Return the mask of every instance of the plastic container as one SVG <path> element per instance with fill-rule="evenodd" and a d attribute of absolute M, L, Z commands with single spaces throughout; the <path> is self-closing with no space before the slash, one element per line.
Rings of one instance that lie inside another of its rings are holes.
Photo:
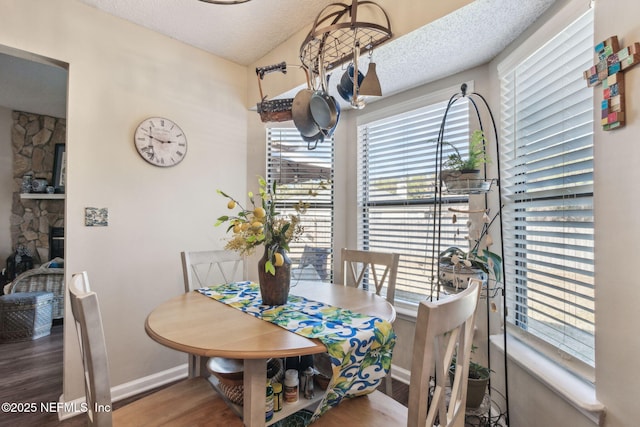
<path fill-rule="evenodd" d="M 284 390 L 284 402 L 289 403 L 294 403 L 298 401 L 298 393 L 299 387 L 298 370 L 289 369 L 285 371 Z"/>
<path fill-rule="evenodd" d="M 272 384 L 273 390 L 273 406 L 274 412 L 278 412 L 282 410 L 283 404 L 283 385 L 280 383 L 274 383 Z"/>

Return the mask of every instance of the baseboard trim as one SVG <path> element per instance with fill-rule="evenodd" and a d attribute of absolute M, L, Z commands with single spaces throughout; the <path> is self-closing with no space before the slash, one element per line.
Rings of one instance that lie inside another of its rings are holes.
<path fill-rule="evenodd" d="M 164 385 L 176 381 L 186 378 L 188 375 L 188 364 L 183 364 L 173 368 L 128 382 L 111 388 L 112 402 L 116 402 Z M 59 404 L 58 417 L 61 421 L 84 413 L 84 408 L 86 408 L 86 399 L 84 396 L 67 402 L 62 394 L 59 399 Z"/>
<path fill-rule="evenodd" d="M 391 377 L 396 380 L 408 385 L 410 384 L 410 371 L 406 369 L 399 367 L 395 365 L 392 365 L 391 370 Z"/>

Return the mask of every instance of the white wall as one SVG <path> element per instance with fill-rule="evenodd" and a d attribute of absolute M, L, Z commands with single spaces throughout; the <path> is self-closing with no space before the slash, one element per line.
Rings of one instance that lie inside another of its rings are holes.
<path fill-rule="evenodd" d="M 236 194 L 245 190 L 247 126 L 246 97 L 246 69 L 71 0 L 0 0 L 3 16 L 11 16 L 0 28 L 0 44 L 69 63 L 66 225 L 66 275 L 84 270 L 89 272 L 92 287 L 99 294 L 110 359 L 112 385 L 122 384 L 187 362 L 185 356 L 156 344 L 144 332 L 145 316 L 159 303 L 183 291 L 179 251 L 222 247 L 223 230 L 212 227 L 225 203 L 215 192 L 218 186 Z M 176 167 L 162 169 L 147 164 L 135 151 L 132 134 L 137 124 L 150 115 L 174 119 L 188 136 L 189 146 L 185 160 Z M 84 395 L 75 332 L 71 321 L 65 324 L 65 398 L 69 400 Z M 101 228 L 84 226 L 84 207 L 109 208 L 109 226 Z"/>

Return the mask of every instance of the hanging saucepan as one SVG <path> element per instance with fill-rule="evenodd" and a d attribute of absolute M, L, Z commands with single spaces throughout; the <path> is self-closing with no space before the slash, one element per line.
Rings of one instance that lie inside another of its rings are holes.
<path fill-rule="evenodd" d="M 318 143 L 319 142 L 323 142 L 324 138 L 324 134 L 321 132 L 317 132 L 319 133 L 314 136 L 310 137 L 307 137 L 302 135 L 302 139 L 306 142 L 308 143 L 308 150 L 312 150 L 316 148 Z"/>
<path fill-rule="evenodd" d="M 322 131 L 328 131 L 336 126 L 338 119 L 338 111 L 335 98 L 331 96 L 327 93 L 325 83 L 326 79 L 323 61 L 321 55 L 319 64 L 320 82 L 320 88 L 313 93 L 310 102 L 311 113 L 315 122 Z"/>
<path fill-rule="evenodd" d="M 337 86 L 337 90 L 340 96 L 347 102 L 351 102 L 353 98 L 354 88 L 354 78 L 355 68 L 352 62 L 347 68 L 347 69 L 342 76 L 340 81 Z M 358 89 L 362 83 L 365 77 L 358 69 Z"/>
<path fill-rule="evenodd" d="M 335 99 L 323 90 L 318 90 L 313 93 L 310 100 L 310 108 L 313 119 L 320 129 L 324 130 L 328 130 L 332 128 L 337 124 L 338 118 L 338 113 Z"/>
<path fill-rule="evenodd" d="M 296 127 L 303 137 L 313 137 L 321 131 L 315 122 L 311 113 L 310 106 L 311 97 L 315 92 L 311 89 L 308 72 L 305 68 L 305 72 L 307 79 L 307 89 L 303 89 L 297 93 L 293 100 L 292 111 L 293 120 Z"/>
<path fill-rule="evenodd" d="M 339 122 L 341 110 L 339 102 L 335 102 L 335 97 L 334 99 L 337 114 L 336 116 L 336 120 L 334 126 L 325 133 L 326 138 L 327 137 L 331 137 L 333 134 Z"/>

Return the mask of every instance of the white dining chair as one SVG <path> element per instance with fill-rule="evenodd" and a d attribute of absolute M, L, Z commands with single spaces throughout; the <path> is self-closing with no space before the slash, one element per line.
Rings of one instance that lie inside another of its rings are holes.
<path fill-rule="evenodd" d="M 224 250 L 207 250 L 205 251 L 187 251 L 181 252 L 181 256 L 185 289 L 185 293 L 198 288 L 216 284 L 231 283 L 229 282 L 245 280 L 245 265 L 243 257 L 235 252 Z"/>
<path fill-rule="evenodd" d="M 476 311 L 481 287 L 478 282 L 472 282 L 468 288 L 460 293 L 435 302 L 422 301 L 419 305 L 414 338 L 408 408 L 405 407 L 391 397 L 378 391 L 359 397 L 343 400 L 340 404 L 326 412 L 312 425 L 319 427 L 383 427 L 394 426 L 423 427 L 427 426 L 464 427 L 468 372 L 470 359 Z M 451 382 L 450 397 L 447 392 L 449 379 L 448 372 L 454 355 L 457 363 L 454 378 Z"/>
<path fill-rule="evenodd" d="M 380 252 L 363 250 L 357 250 L 342 248 L 341 253 L 340 276 L 341 284 L 349 286 L 366 288 L 370 291 L 383 296 L 392 304 L 394 304 L 397 273 L 399 261 L 399 254 L 395 253 Z"/>
<path fill-rule="evenodd" d="M 69 287 L 70 302 L 82 355 L 84 374 L 87 409 L 88 425 L 97 427 L 122 426 L 154 426 L 182 425 L 186 426 L 205 425 L 243 426 L 242 422 L 205 378 L 194 378 L 180 381 L 151 394 L 145 396 L 112 412 L 111 389 L 107 351 L 99 303 L 97 294 L 90 290 L 87 272 L 72 275 Z"/>
<path fill-rule="evenodd" d="M 181 255 L 185 292 L 189 292 L 196 289 L 217 284 L 221 284 L 245 280 L 245 267 L 244 258 L 236 252 L 224 250 L 207 250 L 205 251 L 182 251 Z M 204 371 L 204 367 L 209 364 L 209 360 L 203 360 L 200 356 L 188 354 L 188 371 L 190 377 L 201 376 Z"/>
<path fill-rule="evenodd" d="M 341 251 L 341 265 L 340 277 L 343 285 L 355 287 L 361 287 L 380 296 L 384 296 L 391 305 L 395 304 L 395 292 L 397 273 L 399 261 L 399 254 L 395 253 L 391 253 L 349 249 L 343 248 Z M 392 379 L 391 370 L 385 379 L 385 391 L 388 395 L 392 396 Z"/>

